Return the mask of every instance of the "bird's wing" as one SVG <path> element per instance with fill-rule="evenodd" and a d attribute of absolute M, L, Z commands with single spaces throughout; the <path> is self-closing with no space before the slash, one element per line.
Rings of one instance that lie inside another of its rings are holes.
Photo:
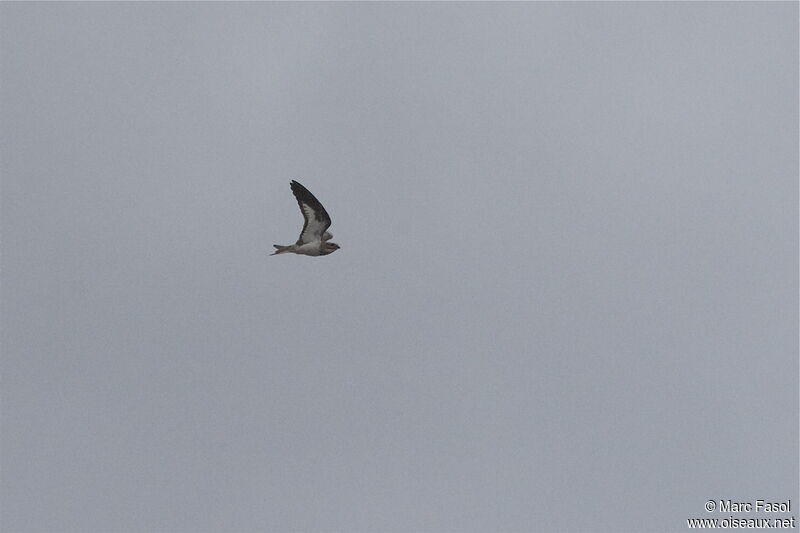
<path fill-rule="evenodd" d="M 304 225 L 297 243 L 299 245 L 308 243 L 321 241 L 326 231 L 331 224 L 331 219 L 325 209 L 315 196 L 302 185 L 298 182 L 293 180 L 291 184 L 292 191 L 297 200 L 305 221 Z"/>

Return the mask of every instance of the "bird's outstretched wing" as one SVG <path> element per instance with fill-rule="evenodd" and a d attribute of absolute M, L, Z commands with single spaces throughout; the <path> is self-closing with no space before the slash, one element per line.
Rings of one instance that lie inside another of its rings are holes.
<path fill-rule="evenodd" d="M 291 189 L 298 202 L 298 204 L 305 220 L 304 225 L 297 243 L 299 245 L 323 240 L 323 236 L 331 225 L 331 221 L 330 217 L 323 206 L 311 192 L 298 182 L 293 180 L 291 183 Z"/>

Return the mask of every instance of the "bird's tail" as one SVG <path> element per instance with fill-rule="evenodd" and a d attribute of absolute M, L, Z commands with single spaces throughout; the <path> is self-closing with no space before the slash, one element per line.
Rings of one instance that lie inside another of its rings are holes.
<path fill-rule="evenodd" d="M 275 255 L 288 252 L 290 246 L 285 246 L 274 244 L 274 248 L 276 248 L 276 251 L 269 255 Z"/>

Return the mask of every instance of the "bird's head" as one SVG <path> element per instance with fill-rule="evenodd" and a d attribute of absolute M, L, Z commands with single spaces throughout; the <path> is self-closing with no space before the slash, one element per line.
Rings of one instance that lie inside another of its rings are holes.
<path fill-rule="evenodd" d="M 332 242 L 323 242 L 322 245 L 322 255 L 327 255 L 339 249 L 341 247 L 337 244 Z"/>

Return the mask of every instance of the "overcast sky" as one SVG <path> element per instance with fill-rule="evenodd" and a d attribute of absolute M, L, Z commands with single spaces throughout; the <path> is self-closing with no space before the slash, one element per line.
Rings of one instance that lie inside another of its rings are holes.
<path fill-rule="evenodd" d="M 0 4 L 2 205 L 2 530 L 11 532 L 685 531 L 687 517 L 728 517 L 702 508 L 708 499 L 791 501 L 795 516 L 798 498 L 798 3 L 641 3 L 325 3 L 6 3 Z M 293 178 L 305 184 L 327 207 L 340 250 L 326 257 L 268 256 L 273 245 L 295 241 L 303 221 L 288 185 Z"/>

